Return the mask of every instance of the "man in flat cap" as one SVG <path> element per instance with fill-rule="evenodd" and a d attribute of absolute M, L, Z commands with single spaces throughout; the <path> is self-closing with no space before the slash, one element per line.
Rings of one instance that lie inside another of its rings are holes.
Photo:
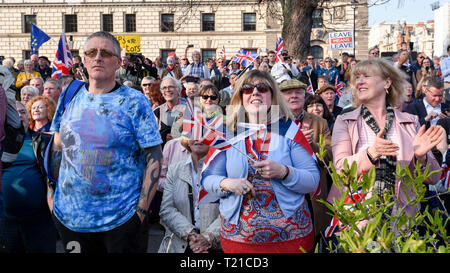
<path fill-rule="evenodd" d="M 331 138 L 331 134 L 326 120 L 316 115 L 304 111 L 305 96 L 307 85 L 295 79 L 283 81 L 280 85 L 280 89 L 283 97 L 295 117 L 295 121 L 305 136 L 315 153 L 319 152 L 320 148 L 319 141 L 320 135 L 323 135 L 327 152 L 325 159 L 326 164 L 332 160 Z M 316 244 L 320 238 L 320 232 L 324 232 L 330 222 L 331 218 L 327 213 L 327 208 L 322 204 L 316 201 L 318 199 L 323 199 L 327 197 L 331 185 L 331 181 L 329 181 L 325 167 L 320 165 L 321 175 L 321 193 L 316 198 L 311 200 L 310 208 L 313 212 L 315 239 Z"/>

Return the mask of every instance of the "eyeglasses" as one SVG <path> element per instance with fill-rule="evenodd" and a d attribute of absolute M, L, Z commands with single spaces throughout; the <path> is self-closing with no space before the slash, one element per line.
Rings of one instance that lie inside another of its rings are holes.
<path fill-rule="evenodd" d="M 100 50 L 100 52 L 100 56 L 103 58 L 110 58 L 114 56 L 118 57 L 117 56 L 116 54 L 110 51 L 103 49 L 101 49 L 99 50 L 94 48 L 95 49 L 91 49 L 85 52 L 85 56 L 89 57 L 90 58 L 95 58 L 97 55 Z"/>
<path fill-rule="evenodd" d="M 211 99 L 209 100 L 213 100 L 213 101 L 218 99 L 218 97 L 213 95 L 201 95 L 202 99 L 206 100 Z"/>
<path fill-rule="evenodd" d="M 379 52 L 371 52 L 372 55 L 379 55 Z"/>
<path fill-rule="evenodd" d="M 310 57 L 312 58 L 307 58 L 307 60 L 314 60 L 314 57 Z"/>
<path fill-rule="evenodd" d="M 150 86 L 154 83 L 143 83 L 142 86 L 146 87 L 149 86 Z"/>
<path fill-rule="evenodd" d="M 175 86 L 165 86 L 161 87 L 161 90 L 166 90 L 171 89 L 172 90 L 176 88 Z"/>
<path fill-rule="evenodd" d="M 315 104 L 310 104 L 306 107 L 309 109 L 310 108 L 323 108 L 323 105 L 319 103 L 313 103 Z"/>
<path fill-rule="evenodd" d="M 244 84 L 241 89 L 241 95 L 242 93 L 247 95 L 252 94 L 255 88 L 261 93 L 265 93 L 271 91 L 271 88 L 265 84 L 263 83 L 259 83 L 255 85 L 249 84 Z"/>

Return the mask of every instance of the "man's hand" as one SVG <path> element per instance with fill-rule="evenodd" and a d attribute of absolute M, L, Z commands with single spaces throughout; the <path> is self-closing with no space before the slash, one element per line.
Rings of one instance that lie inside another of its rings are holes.
<path fill-rule="evenodd" d="M 305 137 L 308 142 L 309 143 L 311 144 L 313 140 L 313 136 L 314 130 L 312 129 L 301 129 L 301 130 Z"/>

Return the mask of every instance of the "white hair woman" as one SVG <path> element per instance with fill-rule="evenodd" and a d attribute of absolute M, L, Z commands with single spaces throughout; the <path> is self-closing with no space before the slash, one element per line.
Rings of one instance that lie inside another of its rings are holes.
<path fill-rule="evenodd" d="M 28 101 L 35 97 L 39 95 L 39 91 L 36 87 L 27 85 L 27 86 L 22 87 L 20 94 L 21 102 L 25 105 L 26 105 Z"/>

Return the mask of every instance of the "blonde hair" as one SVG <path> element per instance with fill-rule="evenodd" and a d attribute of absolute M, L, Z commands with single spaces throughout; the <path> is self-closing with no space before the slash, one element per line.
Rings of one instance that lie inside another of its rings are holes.
<path fill-rule="evenodd" d="M 350 83 L 353 97 L 352 100 L 354 106 L 357 107 L 361 105 L 361 102 L 358 97 L 358 93 L 356 87 L 356 79 L 358 75 L 377 75 L 385 80 L 390 78 L 391 83 L 388 89 L 387 88 L 388 93 L 386 96 L 387 103 L 388 103 L 392 106 L 400 106 L 405 99 L 404 87 L 407 82 L 406 78 L 406 74 L 396 67 L 390 62 L 386 60 L 379 58 L 369 59 L 358 63 L 352 68 L 351 73 Z"/>
<path fill-rule="evenodd" d="M 237 123 L 240 112 L 241 113 L 246 111 L 243 107 L 243 103 L 241 91 L 243 85 L 250 83 L 257 79 L 261 79 L 261 82 L 265 84 L 271 88 L 272 100 L 271 106 L 275 105 L 279 105 L 279 116 L 285 120 L 294 119 L 293 115 L 283 98 L 280 91 L 279 86 L 275 80 L 270 73 L 263 71 L 255 69 L 244 73 L 236 82 L 233 94 L 231 98 L 229 107 L 227 107 L 227 117 L 226 121 L 228 130 L 232 132 L 236 132 L 237 128 Z M 268 120 L 270 122 L 270 115 Z"/>

